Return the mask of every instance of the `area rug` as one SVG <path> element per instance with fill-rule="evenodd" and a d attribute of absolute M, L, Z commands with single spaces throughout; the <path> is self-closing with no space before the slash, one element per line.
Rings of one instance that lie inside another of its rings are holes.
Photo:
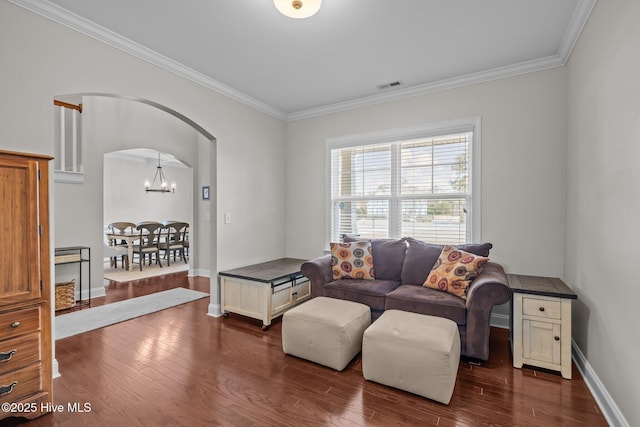
<path fill-rule="evenodd" d="M 119 282 L 124 282 L 145 279 L 151 277 L 180 272 L 188 270 L 189 265 L 181 261 L 173 263 L 169 266 L 167 266 L 165 261 L 162 268 L 155 264 L 151 265 L 144 265 L 141 272 L 138 265 L 134 264 L 132 272 L 121 268 L 111 268 L 108 263 L 104 265 L 104 273 L 103 277 L 108 280 Z"/>
<path fill-rule="evenodd" d="M 55 317 L 55 340 L 61 339 L 117 323 L 196 300 L 210 296 L 206 293 L 183 288 L 176 288 L 156 293 L 82 310 Z"/>

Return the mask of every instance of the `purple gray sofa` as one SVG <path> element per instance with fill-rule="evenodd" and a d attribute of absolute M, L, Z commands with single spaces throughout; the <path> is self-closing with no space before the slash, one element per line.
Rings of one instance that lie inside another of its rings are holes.
<path fill-rule="evenodd" d="M 476 279 L 471 283 L 466 300 L 448 293 L 422 286 L 439 256 L 444 246 L 426 243 L 412 238 L 400 239 L 371 239 L 375 280 L 361 280 L 347 279 L 333 280 L 331 268 L 331 255 L 327 255 L 302 263 L 301 273 L 310 279 L 311 285 L 312 297 L 323 296 L 353 301 L 368 305 L 371 309 L 372 319 L 377 319 L 384 310 L 393 309 L 443 317 L 453 320 L 458 325 L 461 341 L 461 354 L 469 358 L 487 361 L 489 356 L 489 338 L 491 310 L 494 305 L 506 303 L 511 298 L 511 293 L 504 270 L 499 264 L 488 262 Z M 461 245 L 457 247 L 463 250 L 481 256 L 488 256 L 492 245 L 489 243 Z"/>

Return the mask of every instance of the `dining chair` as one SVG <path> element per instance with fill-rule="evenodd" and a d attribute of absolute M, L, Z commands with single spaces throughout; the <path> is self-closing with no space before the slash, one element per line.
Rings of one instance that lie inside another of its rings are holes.
<path fill-rule="evenodd" d="M 134 233 L 136 224 L 129 222 L 112 222 L 108 226 L 109 233 L 114 234 Z M 110 236 L 109 241 L 109 246 L 116 247 L 126 247 L 128 243 L 124 240 L 119 241 L 118 243 L 118 239 Z M 124 255 L 120 255 L 123 268 L 128 269 L 128 265 L 129 261 L 128 256 L 126 253 Z M 117 259 L 118 255 L 110 256 L 110 266 L 117 268 Z M 123 251 L 117 251 L 121 253 Z"/>
<path fill-rule="evenodd" d="M 188 228 L 188 223 L 182 222 L 168 222 L 164 225 L 163 232 L 163 237 L 159 244 L 159 249 L 164 251 L 164 256 L 167 260 L 167 265 L 170 265 L 171 254 L 176 262 L 176 251 L 182 260 L 187 264 L 187 259 L 185 255 L 185 235 Z"/>
<path fill-rule="evenodd" d="M 156 254 L 156 263 L 162 268 L 160 257 L 159 247 L 161 231 L 163 227 L 161 223 L 146 221 L 137 225 L 136 229 L 139 233 L 139 237 L 138 244 L 133 244 L 133 253 L 138 255 L 138 259 L 141 272 L 142 270 L 142 265 L 145 261 L 146 256 L 149 255 L 149 263 L 151 266 L 153 254 Z"/>
<path fill-rule="evenodd" d="M 189 256 L 189 250 L 190 246 L 189 239 L 189 224 L 187 224 L 184 235 L 184 240 L 183 244 L 184 248 L 185 256 L 187 259 Z"/>

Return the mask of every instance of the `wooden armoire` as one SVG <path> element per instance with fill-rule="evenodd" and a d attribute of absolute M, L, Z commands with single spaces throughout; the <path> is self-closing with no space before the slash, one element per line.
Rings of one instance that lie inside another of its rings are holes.
<path fill-rule="evenodd" d="M 0 420 L 12 416 L 34 418 L 50 410 L 52 399 L 52 357 L 50 261 L 48 173 L 49 156 L 10 152 L 0 150 L 0 405 Z"/>

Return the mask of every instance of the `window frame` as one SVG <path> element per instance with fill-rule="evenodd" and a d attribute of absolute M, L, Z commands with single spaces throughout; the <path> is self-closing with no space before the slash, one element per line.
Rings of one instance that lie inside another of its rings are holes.
<path fill-rule="evenodd" d="M 391 129 L 380 131 L 329 138 L 325 142 L 325 248 L 329 247 L 330 242 L 335 241 L 331 236 L 332 224 L 332 191 L 331 187 L 332 177 L 332 150 L 366 145 L 370 146 L 394 143 L 423 138 L 427 138 L 465 132 L 472 132 L 470 151 L 471 161 L 471 227 L 471 242 L 481 242 L 481 116 L 471 117 L 426 124 L 413 127 Z M 380 197 L 389 201 L 389 238 L 399 238 L 401 224 L 396 219 L 399 214 L 397 203 L 393 203 L 394 196 Z M 395 169 L 399 174 L 399 168 L 392 167 L 392 174 Z M 397 183 L 397 179 L 392 179 L 392 184 Z M 399 161 L 397 158 L 391 161 Z"/>

